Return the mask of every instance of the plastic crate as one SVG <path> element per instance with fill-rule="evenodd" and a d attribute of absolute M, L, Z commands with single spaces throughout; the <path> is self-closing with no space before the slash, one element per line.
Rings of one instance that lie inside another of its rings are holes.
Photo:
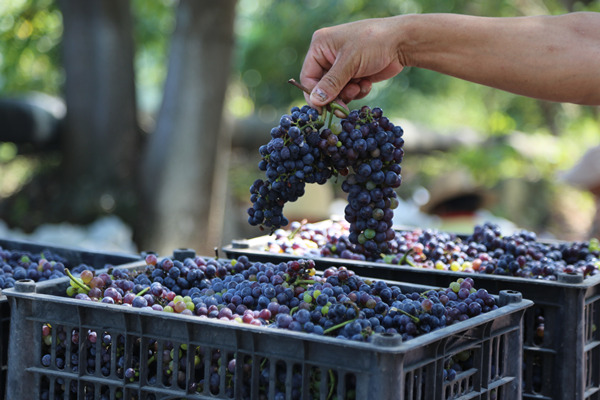
<path fill-rule="evenodd" d="M 40 399 L 47 392 L 60 399 L 182 399 L 275 398 L 275 386 L 286 389 L 285 399 L 399 399 L 403 400 L 430 399 L 518 399 L 521 395 L 522 319 L 526 308 L 533 304 L 519 293 L 503 291 L 498 298 L 498 309 L 402 343 L 400 335 L 375 335 L 371 343 L 348 341 L 335 338 L 204 318 L 77 300 L 60 296 L 69 284 L 67 279 L 36 286 L 24 281 L 6 292 L 12 306 L 20 311 L 12 315 L 7 399 Z M 450 381 L 444 378 L 444 366 L 451 359 L 466 354 L 472 364 Z M 135 379 L 129 380 L 119 374 L 117 365 L 122 354 L 122 369 L 139 364 L 146 365 Z M 59 343 L 72 343 L 73 334 L 79 335 L 78 344 L 65 346 L 64 365 L 56 364 Z M 43 324 L 52 326 L 52 341 L 48 344 L 42 338 Z M 401 290 L 428 290 L 432 287 L 400 283 Z M 91 353 L 102 354 L 111 364 L 103 371 L 100 356 L 89 362 Z M 198 384 L 210 381 L 211 371 L 219 375 L 215 385 L 204 384 L 199 392 Z M 40 360 L 49 347 L 52 357 L 47 367 Z M 83 339 L 89 331 L 97 333 L 95 345 Z M 168 365 L 173 369 L 170 377 L 156 366 Z M 110 345 L 102 345 L 105 335 L 111 336 Z M 78 353 L 77 368 L 71 359 L 74 353 Z M 228 369 L 233 358 L 236 367 Z M 196 358 L 188 357 L 193 348 Z"/>
<path fill-rule="evenodd" d="M 4 238 L 0 238 L 0 247 L 7 250 L 26 252 L 37 254 L 48 250 L 66 260 L 70 266 L 76 267 L 81 264 L 86 264 L 95 268 L 104 268 L 106 264 L 120 265 L 140 260 L 140 255 L 133 255 L 117 253 L 106 253 L 66 247 L 55 246 L 47 244 L 20 240 L 12 240 Z M 7 359 L 11 312 L 8 301 L 5 295 L 0 290 L 0 400 L 5 392 L 5 386 L 7 370 Z"/>
<path fill-rule="evenodd" d="M 379 279 L 396 280 L 426 285 L 445 287 L 457 278 L 471 276 L 479 287 L 484 288 L 494 294 L 502 290 L 520 291 L 524 297 L 534 302 L 534 306 L 526 311 L 524 319 L 523 399 L 558 400 L 600 400 L 600 329 L 600 279 L 600 274 L 583 280 L 581 275 L 560 275 L 557 281 L 536 280 L 517 277 L 427 269 L 374 262 L 359 261 L 327 257 L 312 258 L 319 270 L 332 266 L 345 266 L 361 275 Z M 288 254 L 269 253 L 263 249 L 270 239 L 267 235 L 251 239 L 235 241 L 223 248 L 227 257 L 235 258 L 245 254 L 250 260 L 276 263 L 286 259 L 300 259 Z M 545 328 L 543 338 L 537 335 L 537 316 L 543 316 Z"/>

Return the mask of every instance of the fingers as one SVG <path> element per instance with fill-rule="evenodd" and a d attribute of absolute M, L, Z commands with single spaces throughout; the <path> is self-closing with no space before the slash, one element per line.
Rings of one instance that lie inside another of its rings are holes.
<path fill-rule="evenodd" d="M 305 58 L 300 74 L 300 81 L 304 86 L 310 90 L 314 88 L 325 73 L 329 70 L 330 66 L 320 53 L 318 51 L 311 48 Z"/>
<path fill-rule="evenodd" d="M 339 97 L 344 103 L 348 103 L 354 99 L 360 94 L 360 89 L 361 91 L 359 84 L 356 82 L 352 82 L 351 80 L 341 92 Z"/>
<path fill-rule="evenodd" d="M 353 100 L 361 99 L 370 93 L 372 86 L 372 82 L 368 79 L 354 79 L 343 88 L 338 98 L 334 100 L 334 101 L 348 109 L 348 104 Z M 307 103 L 318 110 L 321 115 L 322 107 L 312 105 L 310 101 L 310 94 L 304 93 Z M 341 112 L 336 110 L 334 113 L 341 118 L 346 116 Z"/>
<path fill-rule="evenodd" d="M 339 98 L 346 104 L 354 100 L 361 99 L 368 95 L 372 88 L 372 82 L 368 79 L 354 79 L 346 85 L 340 94 Z"/>
<path fill-rule="evenodd" d="M 359 81 L 359 85 L 360 89 L 359 94 L 354 98 L 357 99 L 361 99 L 368 95 L 370 92 L 372 88 L 372 81 L 369 79 L 362 79 Z"/>
<path fill-rule="evenodd" d="M 321 78 L 311 92 L 310 101 L 314 106 L 323 106 L 335 100 L 353 77 L 354 64 L 351 60 L 347 60 L 339 53 L 338 57 L 331 67 Z"/>
<path fill-rule="evenodd" d="M 330 65 L 321 66 L 321 64 L 326 62 L 320 57 L 318 57 L 314 51 L 309 51 L 305 59 L 300 75 L 300 82 L 307 88 L 312 91 L 329 68 Z M 304 93 L 305 101 L 312 107 L 316 109 L 321 113 L 321 106 L 313 103 L 311 99 L 311 93 Z"/>
<path fill-rule="evenodd" d="M 368 95 L 372 88 L 372 83 L 370 79 L 356 79 L 350 82 L 341 92 L 340 97 L 345 103 L 349 103 L 353 100 L 361 99 Z"/>

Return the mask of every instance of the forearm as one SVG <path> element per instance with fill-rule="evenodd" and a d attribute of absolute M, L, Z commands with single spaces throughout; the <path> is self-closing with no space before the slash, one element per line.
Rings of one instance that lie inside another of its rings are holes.
<path fill-rule="evenodd" d="M 449 14 L 408 15 L 396 17 L 399 28 L 397 37 L 400 61 L 403 65 L 420 67 L 519 94 L 547 100 L 593 105 L 600 105 L 600 13 L 575 13 L 559 16 L 521 17 L 511 18 L 488 18 Z"/>

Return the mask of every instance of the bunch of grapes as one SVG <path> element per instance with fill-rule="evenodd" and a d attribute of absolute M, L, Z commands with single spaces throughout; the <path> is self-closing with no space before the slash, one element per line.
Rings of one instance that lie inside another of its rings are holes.
<path fill-rule="evenodd" d="M 313 183 L 324 184 L 334 174 L 334 170 L 330 162 L 318 146 L 320 142 L 320 135 L 319 130 L 324 125 L 316 110 L 306 105 L 301 108 L 295 107 L 291 109 L 291 114 L 282 116 L 278 127 L 274 127 L 271 131 L 271 141 L 259 148 L 262 158 L 259 164 L 259 169 L 265 171 L 266 179 L 257 179 L 250 188 L 252 207 L 247 210 L 249 215 L 248 222 L 252 225 L 260 225 L 275 229 L 285 225 L 289 222 L 282 212 L 284 204 L 289 201 L 295 201 L 304 194 L 306 183 Z"/>
<path fill-rule="evenodd" d="M 355 251 L 371 259 L 379 258 L 380 254 L 386 254 L 392 252 L 389 244 L 395 237 L 395 232 L 392 228 L 393 210 L 399 205 L 395 189 L 401 185 L 401 164 L 404 154 L 403 148 L 404 142 L 402 128 L 393 124 L 384 116 L 380 108 L 371 109 L 365 106 L 358 111 L 352 111 L 342 122 L 342 131 L 338 137 L 340 144 L 331 155 L 336 168 L 348 167 L 350 172 L 342 184 L 342 188 L 348 195 L 348 204 L 345 209 L 345 218 L 350 224 L 349 241 L 355 245 Z M 334 157 L 337 153 L 340 157 Z"/>
<path fill-rule="evenodd" d="M 271 228 L 271 232 L 290 223 L 282 213 L 285 202 L 296 200 L 303 195 L 306 183 L 324 184 L 332 176 L 345 176 L 342 188 L 348 195 L 348 205 L 345 210 L 345 218 L 350 224 L 349 239 L 355 253 L 364 255 L 366 259 L 375 259 L 390 252 L 394 246 L 391 242 L 396 235 L 392 227 L 393 210 L 399 205 L 395 189 L 401 185 L 401 164 L 404 154 L 403 128 L 392 124 L 379 107 L 372 109 L 366 106 L 352 111 L 338 124 L 331 124 L 331 117 L 327 126 L 316 110 L 306 105 L 301 108 L 295 107 L 291 109 L 291 114 L 282 116 L 278 127 L 272 128 L 270 141 L 258 149 L 262 157 L 258 169 L 265 171 L 266 179 L 257 179 L 250 188 L 252 207 L 248 209 L 248 223 Z"/>

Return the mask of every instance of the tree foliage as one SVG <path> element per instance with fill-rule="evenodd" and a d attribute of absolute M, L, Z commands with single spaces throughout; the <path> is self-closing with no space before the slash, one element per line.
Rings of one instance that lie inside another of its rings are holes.
<path fill-rule="evenodd" d="M 368 104 L 381 106 L 392 119 L 417 121 L 444 135 L 454 134 L 462 127 L 473 129 L 485 139 L 481 147 L 463 147 L 444 153 L 435 152 L 412 158 L 408 152 L 404 168 L 419 172 L 414 177 L 425 183 L 446 169 L 465 167 L 473 172 L 479 183 L 492 188 L 508 179 L 520 179 L 531 182 L 546 182 L 550 192 L 559 190 L 555 180 L 556 172 L 570 167 L 590 147 L 598 143 L 600 117 L 597 108 L 545 102 L 514 95 L 421 69 L 408 68 L 392 80 L 377 84 L 369 96 L 353 106 Z M 274 121 L 291 106 L 303 103 L 302 93 L 286 83 L 289 78 L 297 78 L 313 31 L 322 27 L 372 17 L 383 17 L 404 13 L 448 12 L 484 16 L 515 16 L 564 13 L 570 11 L 600 11 L 600 0 L 489 1 L 481 0 L 405 0 L 393 2 L 378 0 L 241 0 L 237 7 L 234 64 L 228 94 L 228 112 L 237 117 L 255 115 L 267 121 Z M 34 90 L 60 95 L 64 78 L 59 56 L 63 20 L 54 0 L 9 0 L 0 3 L 0 93 L 11 94 Z M 169 38 L 174 28 L 176 0 L 132 0 L 136 48 L 136 82 L 140 109 L 151 115 L 157 111 L 161 101 L 166 70 Z M 531 226 L 541 226 L 545 217 L 536 217 Z"/>
<path fill-rule="evenodd" d="M 8 0 L 0 3 L 0 93 L 9 94 L 15 94 L 27 91 L 38 91 L 57 95 L 60 91 L 60 86 L 64 78 L 61 70 L 58 51 L 62 35 L 62 17 L 54 0 Z"/>

